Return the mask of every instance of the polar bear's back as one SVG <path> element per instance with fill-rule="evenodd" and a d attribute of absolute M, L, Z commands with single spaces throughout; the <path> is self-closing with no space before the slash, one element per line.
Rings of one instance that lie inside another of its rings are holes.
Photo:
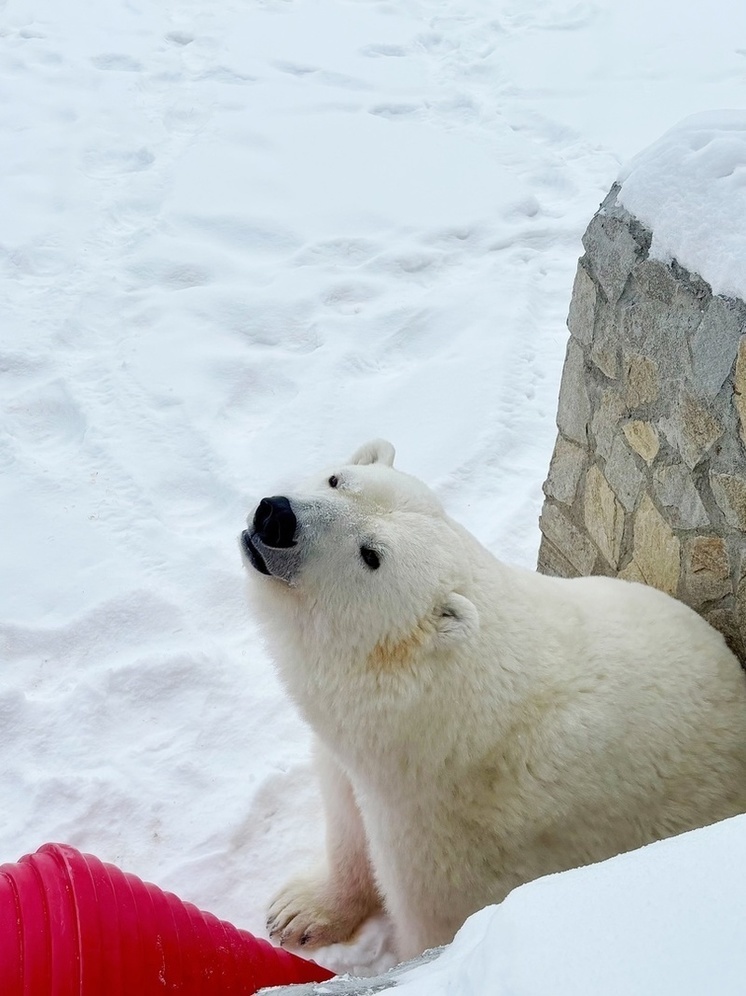
<path fill-rule="evenodd" d="M 567 850 L 567 861 L 556 853 L 547 863 L 569 866 L 604 857 L 610 846 L 620 851 L 746 811 L 746 675 L 718 632 L 681 602 L 644 585 L 600 577 L 565 580 L 528 575 L 535 597 L 535 623 L 540 619 L 550 646 L 537 647 L 536 665 L 519 712 L 533 734 L 517 748 L 507 745 L 517 771 L 522 769 L 520 811 L 531 811 L 547 841 Z M 541 864 L 548 858 L 538 850 L 532 854 Z M 536 639 L 542 631 L 540 623 L 533 630 Z"/>

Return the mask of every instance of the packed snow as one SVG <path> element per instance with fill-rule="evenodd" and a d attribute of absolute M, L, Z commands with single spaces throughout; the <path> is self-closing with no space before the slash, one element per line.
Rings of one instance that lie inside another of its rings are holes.
<path fill-rule="evenodd" d="M 626 164 L 619 176 L 622 185 L 618 200 L 653 233 L 651 256 L 665 262 L 676 261 L 705 279 L 716 294 L 746 299 L 746 110 L 698 113 L 679 123 Z"/>
<path fill-rule="evenodd" d="M 555 436 L 556 399 L 566 340 L 565 321 L 582 232 L 625 162 L 687 115 L 744 102 L 746 6 L 731 0 L 684 6 L 671 0 L 229 0 L 147 4 L 138 0 L 1 0 L 0 5 L 0 373 L 0 479 L 3 612 L 0 624 L 0 860 L 12 861 L 46 841 L 65 841 L 149 879 L 259 935 L 267 901 L 291 871 L 305 867 L 322 847 L 323 825 L 308 756 L 309 736 L 278 684 L 245 599 L 236 539 L 252 502 L 380 435 L 393 439 L 401 467 L 429 481 L 451 512 L 504 560 L 535 565 L 541 490 Z M 575 874 L 538 883 L 466 927 L 465 938 L 489 937 L 462 965 L 457 986 L 433 975 L 428 992 L 482 993 L 486 948 L 511 946 L 511 911 L 532 900 L 515 953 L 527 994 L 553 992 L 555 968 L 542 969 L 547 915 L 583 926 L 582 910 L 606 894 L 589 871 Z M 371 974 L 393 964 L 388 926 L 380 917 L 356 941 L 318 954 L 333 969 Z M 614 959 L 638 958 L 645 980 L 667 978 L 654 949 L 631 946 L 626 929 L 640 920 L 630 904 L 615 942 L 592 954 L 598 974 L 618 973 Z M 742 822 L 651 850 L 706 869 L 725 845 L 737 853 Z M 667 878 L 656 895 L 660 914 L 706 959 L 712 934 L 691 932 L 693 909 Z M 724 876 L 722 903 L 709 891 L 700 900 L 711 918 L 738 922 L 738 887 Z M 642 854 L 618 864 L 641 898 L 653 872 Z M 723 115 L 703 125 L 720 142 Z M 677 993 L 703 991 L 682 976 Z"/>

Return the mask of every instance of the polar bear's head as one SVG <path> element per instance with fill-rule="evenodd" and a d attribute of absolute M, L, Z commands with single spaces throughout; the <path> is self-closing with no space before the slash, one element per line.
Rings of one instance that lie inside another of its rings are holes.
<path fill-rule="evenodd" d="M 477 610 L 467 596 L 473 564 L 471 538 L 446 516 L 437 498 L 422 482 L 393 468 L 394 448 L 388 441 L 376 440 L 360 448 L 347 463 L 329 469 L 307 482 L 298 492 L 263 498 L 248 518 L 248 528 L 240 535 L 244 560 L 272 602 L 291 608 L 293 618 L 312 612 L 317 625 L 350 636 L 368 647 L 410 638 L 442 644 L 462 640 L 478 628 Z"/>

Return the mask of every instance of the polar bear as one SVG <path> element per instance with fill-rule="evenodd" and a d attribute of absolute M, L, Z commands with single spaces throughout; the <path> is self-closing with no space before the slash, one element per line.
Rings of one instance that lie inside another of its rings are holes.
<path fill-rule="evenodd" d="M 719 633 L 683 604 L 653 588 L 606 577 L 559 579 L 503 564 L 446 514 L 434 494 L 420 481 L 393 468 L 394 448 L 383 440 L 362 447 L 348 463 L 329 468 L 295 493 L 261 499 L 240 539 L 253 597 L 284 684 L 315 734 L 327 826 L 327 859 L 324 869 L 290 883 L 269 907 L 268 931 L 281 945 L 314 947 L 350 938 L 363 920 L 383 905 L 391 918 L 401 959 L 450 941 L 467 916 L 538 876 L 593 862 L 746 810 L 746 677 Z"/>

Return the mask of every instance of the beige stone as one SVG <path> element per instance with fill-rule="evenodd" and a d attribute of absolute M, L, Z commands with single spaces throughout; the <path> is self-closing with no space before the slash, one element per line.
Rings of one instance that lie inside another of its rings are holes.
<path fill-rule="evenodd" d="M 710 484 L 716 501 L 730 526 L 742 532 L 746 532 L 746 478 L 727 474 L 717 474 L 710 472 Z"/>
<path fill-rule="evenodd" d="M 622 426 L 625 437 L 630 447 L 642 457 L 649 466 L 653 463 L 660 449 L 660 444 L 658 432 L 650 422 L 634 420 Z"/>
<path fill-rule="evenodd" d="M 685 541 L 684 546 L 684 576 L 686 588 L 694 604 L 721 598 L 731 592 L 730 562 L 726 545 L 722 537 L 711 535 L 698 537 Z"/>
<path fill-rule="evenodd" d="M 619 578 L 628 581 L 633 582 L 646 583 L 643 574 L 633 558 L 618 575 Z"/>
<path fill-rule="evenodd" d="M 656 364 L 651 358 L 636 354 L 629 354 L 625 357 L 626 365 L 626 401 L 630 408 L 635 408 L 656 400 L 660 392 L 660 382 Z"/>
<path fill-rule="evenodd" d="M 572 578 L 579 577 L 580 573 L 546 537 L 542 535 L 537 563 L 537 571 L 542 574 L 555 577 Z"/>
<path fill-rule="evenodd" d="M 619 561 L 624 524 L 624 510 L 608 483 L 597 466 L 592 466 L 586 477 L 584 512 L 584 517 L 586 528 L 602 555 L 611 566 L 616 568 Z"/>
<path fill-rule="evenodd" d="M 589 575 L 596 559 L 596 550 L 588 536 L 576 526 L 569 519 L 556 505 L 546 502 L 542 511 L 539 523 L 540 529 L 546 539 L 572 566 L 579 575 Z M 553 565 L 551 573 L 562 568 L 554 557 L 546 556 L 544 560 Z"/>
<path fill-rule="evenodd" d="M 740 339 L 736 362 L 734 386 L 734 401 L 739 418 L 741 439 L 746 447 L 746 334 Z"/>
<path fill-rule="evenodd" d="M 633 559 L 645 583 L 671 594 L 677 593 L 680 569 L 680 542 L 669 527 L 649 497 L 644 495 L 635 517 L 633 547 Z"/>
<path fill-rule="evenodd" d="M 611 380 L 616 380 L 618 373 L 618 361 L 617 348 L 609 343 L 601 344 L 597 342 L 591 347 L 590 357 L 595 366 L 599 369 Z"/>

